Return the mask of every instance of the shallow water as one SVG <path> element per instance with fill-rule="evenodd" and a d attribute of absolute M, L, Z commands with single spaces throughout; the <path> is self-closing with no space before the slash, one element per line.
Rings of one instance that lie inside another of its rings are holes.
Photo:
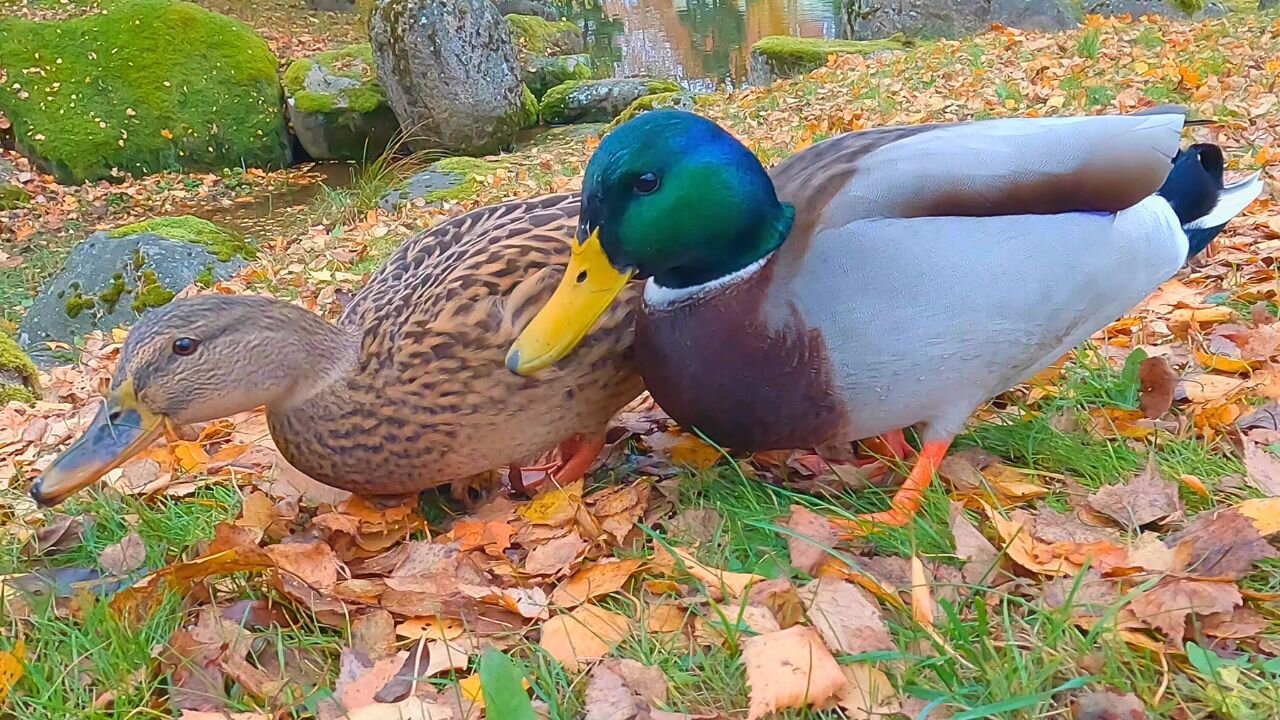
<path fill-rule="evenodd" d="M 672 77 L 694 90 L 710 90 L 722 85 L 739 86 L 745 82 L 749 47 L 764 36 L 836 37 L 839 30 L 840 0 L 590 0 L 587 4 L 577 1 L 559 6 L 560 11 L 583 26 L 589 51 L 599 62 L 612 65 L 615 76 L 644 75 Z"/>

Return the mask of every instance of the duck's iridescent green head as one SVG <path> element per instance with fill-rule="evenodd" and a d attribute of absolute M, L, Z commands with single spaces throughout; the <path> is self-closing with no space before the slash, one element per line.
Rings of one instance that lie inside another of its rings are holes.
<path fill-rule="evenodd" d="M 573 254 L 561 284 L 549 302 L 522 332 L 507 357 L 511 371 L 526 375 L 550 365 L 570 353 L 630 278 L 649 278 L 666 288 L 685 288 L 707 283 L 741 270 L 779 247 L 791 229 L 793 209 L 779 202 L 768 174 L 748 149 L 713 122 L 687 112 L 664 110 L 645 113 L 621 125 L 604 138 L 588 163 L 583 180 L 581 214 Z"/>
<path fill-rule="evenodd" d="M 633 268 L 637 278 L 653 277 L 660 286 L 675 288 L 702 284 L 739 270 L 776 248 L 790 228 L 791 211 L 778 202 L 772 183 L 756 157 L 739 141 L 711 121 L 690 113 L 672 110 L 645 113 L 607 135 L 589 161 L 584 175 L 582 214 L 579 226 L 579 243 L 598 230 L 602 249 L 615 269 Z"/>

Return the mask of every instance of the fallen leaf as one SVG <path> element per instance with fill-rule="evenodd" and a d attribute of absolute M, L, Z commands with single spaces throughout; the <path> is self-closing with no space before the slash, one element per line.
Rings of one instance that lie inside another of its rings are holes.
<path fill-rule="evenodd" d="M 343 716 L 342 720 L 453 720 L 459 717 L 450 705 L 434 702 L 412 695 L 397 703 L 389 704 L 379 703 L 365 705 L 352 710 Z"/>
<path fill-rule="evenodd" d="M 392 653 L 396 639 L 394 619 L 390 613 L 380 608 L 374 608 L 359 615 L 352 621 L 350 635 L 351 648 L 376 661 Z"/>
<path fill-rule="evenodd" d="M 1244 601 L 1235 583 L 1169 577 L 1162 580 L 1155 586 L 1134 597 L 1126 607 L 1137 620 L 1159 631 L 1172 642 L 1180 645 L 1186 632 L 1187 618 L 1193 614 L 1202 616 L 1232 611 Z"/>
<path fill-rule="evenodd" d="M 1250 484 L 1264 494 L 1271 497 L 1280 496 L 1280 460 L 1246 435 L 1242 439 L 1244 462 L 1247 472 L 1246 476 Z"/>
<path fill-rule="evenodd" d="M 319 541 L 306 542 L 286 543 L 268 546 L 264 551 L 280 571 L 290 574 L 315 589 L 331 588 L 337 581 L 340 562 L 329 545 Z"/>
<path fill-rule="evenodd" d="M 890 682 L 886 674 L 871 663 L 865 662 L 856 662 L 840 667 L 848 682 L 836 698 L 836 702 L 844 711 L 845 717 L 849 720 L 869 720 L 881 718 L 902 712 L 902 704 L 899 695 Z"/>
<path fill-rule="evenodd" d="M 746 668 L 746 678 L 749 689 L 748 720 L 755 720 L 778 710 L 822 705 L 846 687 L 847 680 L 817 631 L 807 626 L 797 625 L 787 629 L 742 640 L 742 660 Z"/>
<path fill-rule="evenodd" d="M 551 540 L 532 549 L 526 558 L 523 570 L 532 575 L 557 575 L 565 571 L 580 558 L 581 553 L 588 547 L 588 543 L 574 531 L 564 536 Z"/>
<path fill-rule="evenodd" d="M 722 452 L 717 448 L 692 435 L 675 430 L 647 435 L 644 440 L 657 456 L 665 456 L 672 464 L 697 470 L 702 470 L 712 467 L 723 458 Z"/>
<path fill-rule="evenodd" d="M 791 566 L 811 576 L 836 544 L 840 535 L 831 520 L 800 505 L 791 505 L 789 518 L 781 525 L 789 531 L 786 536 Z"/>
<path fill-rule="evenodd" d="M 1248 607 L 1242 606 L 1229 613 L 1216 613 L 1205 616 L 1200 623 L 1200 628 L 1204 634 L 1211 637 L 1237 639 L 1253 637 L 1265 630 L 1269 623 L 1266 617 Z"/>
<path fill-rule="evenodd" d="M 1164 540 L 1177 560 L 1171 571 L 1208 579 L 1238 581 L 1251 572 L 1258 561 L 1280 556 L 1250 520 L 1233 507 L 1222 510 L 1203 512 L 1198 515 L 1182 530 Z"/>
<path fill-rule="evenodd" d="M 627 618 L 594 605 L 583 605 L 566 614 L 556 616 L 542 624 L 539 645 L 570 672 L 576 672 L 581 666 L 582 661 L 603 657 L 629 633 L 629 623 Z"/>
<path fill-rule="evenodd" d="M 1178 379 L 1176 375 L 1163 357 L 1148 357 L 1140 362 L 1138 371 L 1139 391 L 1139 408 L 1145 418 L 1158 419 L 1168 412 L 1174 400 L 1174 392 Z"/>
<path fill-rule="evenodd" d="M 581 480 L 562 487 L 551 487 L 541 492 L 529 503 L 518 510 L 518 515 L 531 524 L 556 526 L 563 525 L 575 517 L 582 502 L 583 482 Z"/>
<path fill-rule="evenodd" d="M 1274 497 L 1247 500 L 1237 505 L 1233 509 L 1248 518 L 1261 535 L 1267 537 L 1280 532 L 1280 498 Z"/>
<path fill-rule="evenodd" d="M 659 604 L 648 609 L 645 626 L 647 632 L 658 634 L 677 632 L 685 627 L 688 611 L 684 608 L 674 604 Z"/>
<path fill-rule="evenodd" d="M 146 559 L 146 547 L 141 537 L 134 531 L 130 531 L 120 541 L 104 548 L 99 558 L 99 563 L 106 572 L 115 575 L 124 575 L 142 566 Z"/>
<path fill-rule="evenodd" d="M 609 558 L 579 569 L 575 574 L 555 588 L 550 597 L 551 605 L 570 609 L 590 599 L 610 594 L 621 589 L 643 562 L 637 559 L 619 559 Z"/>
<path fill-rule="evenodd" d="M 1206 373 L 1202 373 L 1187 377 L 1181 381 L 1180 390 L 1191 403 L 1209 403 L 1221 401 L 1248 387 L 1249 381 L 1239 378 Z"/>
<path fill-rule="evenodd" d="M 911 583 L 912 615 L 914 620 L 923 627 L 932 628 L 934 624 L 934 604 L 932 596 L 932 590 L 923 564 L 917 556 L 913 554 L 910 559 L 911 567 Z"/>
<path fill-rule="evenodd" d="M 334 697 L 344 709 L 351 711 L 375 703 L 375 696 L 393 679 L 409 657 L 408 653 L 404 651 L 373 661 L 363 658 L 356 652 L 350 649 L 344 649 L 339 658 L 339 673 L 335 686 Z"/>
<path fill-rule="evenodd" d="M 949 523 L 958 557 L 965 561 L 962 572 L 966 582 L 975 586 L 980 584 L 985 580 L 990 581 L 998 577 L 997 567 L 1000 560 L 1000 555 L 995 548 L 964 515 L 964 504 L 952 501 L 949 510 Z"/>
<path fill-rule="evenodd" d="M 878 605 L 861 589 L 847 581 L 822 577 L 797 590 L 810 621 L 832 652 L 843 654 L 857 654 L 879 650 L 888 650 L 894 647 Z"/>
<path fill-rule="evenodd" d="M 0 703 L 5 699 L 13 686 L 24 675 L 25 647 L 23 639 L 18 639 L 10 650 L 0 650 Z"/>
<path fill-rule="evenodd" d="M 1133 530 L 1152 523 L 1165 523 L 1181 514 L 1183 507 L 1179 498 L 1177 485 L 1162 479 L 1152 454 L 1144 471 L 1135 477 L 1121 484 L 1104 486 L 1088 498 L 1088 504 L 1094 510 L 1114 520 L 1123 527 Z"/>
<path fill-rule="evenodd" d="M 1072 720 L 1144 720 L 1147 716 L 1145 707 L 1141 700 L 1131 693 L 1121 693 L 1109 690 L 1085 693 L 1074 698 L 1072 705 Z"/>
<path fill-rule="evenodd" d="M 628 659 L 608 661 L 594 668 L 588 679 L 584 698 L 585 720 L 633 720 L 650 717 L 648 712 L 656 704 L 665 703 L 667 695 L 667 681 L 661 670 Z"/>

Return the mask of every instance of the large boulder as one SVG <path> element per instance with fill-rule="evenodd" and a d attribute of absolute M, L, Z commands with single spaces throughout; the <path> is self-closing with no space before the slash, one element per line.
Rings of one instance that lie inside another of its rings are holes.
<path fill-rule="evenodd" d="M 704 105 L 710 100 L 711 96 L 684 90 L 679 91 L 659 93 L 641 97 L 633 102 L 607 126 L 606 130 L 611 130 L 619 125 L 628 121 L 643 113 L 659 109 L 677 109 L 691 112 Z"/>
<path fill-rule="evenodd" d="M 47 343 L 71 343 L 94 329 L 104 330 L 134 323 L 146 310 L 166 304 L 179 292 L 194 283 L 208 285 L 227 278 L 256 254 L 254 247 L 239 236 L 206 221 L 190 217 L 156 219 L 95 233 L 74 247 L 62 269 L 43 286 L 20 325 L 17 341 L 39 361 L 52 359 Z"/>
<path fill-rule="evenodd" d="M 399 130 L 399 124 L 376 78 L 370 45 L 355 45 L 295 61 L 284 74 L 288 113 L 294 132 L 302 146 L 312 158 L 319 160 L 364 160 L 378 156 L 384 152 Z"/>
<path fill-rule="evenodd" d="M 1068 29 L 1077 26 L 1077 18 L 1070 0 L 843 0 L 844 37 L 861 40 L 886 38 L 899 33 L 915 38 L 954 38 L 986 31 L 993 22 L 1024 29 L 1055 31 Z"/>
<path fill-rule="evenodd" d="M 548 91 L 542 101 L 540 113 L 543 121 L 549 124 L 558 124 L 608 122 L 622 113 L 633 103 L 641 97 L 662 93 L 678 92 L 681 88 L 675 81 L 646 78 L 617 78 L 613 79 L 574 81 L 564 83 Z"/>
<path fill-rule="evenodd" d="M 1268 11 L 1280 8 L 1280 0 L 1259 0 L 1258 9 L 1260 11 Z"/>
<path fill-rule="evenodd" d="M 352 13 L 357 11 L 356 0 L 306 0 L 306 5 L 309 10 L 324 12 L 337 12 Z"/>
<path fill-rule="evenodd" d="M 0 89 L 0 111 L 11 120 L 18 149 L 66 184 L 111 177 L 116 170 L 139 175 L 169 169 L 215 169 L 239 167 L 276 167 L 288 164 L 290 149 L 276 59 L 264 41 L 243 23 L 180 0 L 118 0 L 80 17 L 40 22 L 19 18 L 0 18 L 0 75 L 9 77 Z"/>
<path fill-rule="evenodd" d="M 493 153 L 510 144 L 518 131 L 537 117 L 531 112 L 534 99 L 520 80 L 515 48 L 505 20 L 490 0 L 384 0 L 376 5 L 370 21 L 370 34 L 377 75 L 390 104 L 414 147 L 441 149 L 458 154 L 480 155 Z"/>
<path fill-rule="evenodd" d="M 1202 0 L 1084 0 L 1081 7 L 1084 14 L 1095 14 L 1105 16 L 1129 15 L 1136 18 L 1146 15 L 1184 17 L 1196 20 L 1223 16 L 1226 12 L 1225 8 L 1219 3 Z"/>
<path fill-rule="evenodd" d="M 573 54 L 553 57 L 535 57 L 524 66 L 524 81 L 535 97 L 540 99 L 552 88 L 563 83 L 578 80 L 588 80 L 594 78 L 594 65 L 589 55 L 583 54 Z"/>
<path fill-rule="evenodd" d="M 831 55 L 850 54 L 865 54 L 901 50 L 907 46 L 904 40 L 898 38 L 877 40 L 833 40 L 814 38 L 800 38 L 785 36 L 768 36 L 756 42 L 751 49 L 748 62 L 748 83 L 752 85 L 766 85 L 777 79 L 802 75 L 825 65 Z"/>

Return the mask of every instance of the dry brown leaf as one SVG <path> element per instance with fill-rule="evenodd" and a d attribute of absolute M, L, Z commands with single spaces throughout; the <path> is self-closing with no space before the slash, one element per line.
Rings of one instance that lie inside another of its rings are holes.
<path fill-rule="evenodd" d="M 659 634 L 677 632 L 684 628 L 688 612 L 685 608 L 674 604 L 659 604 L 648 609 L 648 613 L 645 622 L 645 627 L 647 632 Z"/>
<path fill-rule="evenodd" d="M 343 720 L 453 720 L 460 717 L 452 705 L 426 700 L 415 695 L 411 696 L 397 703 L 377 703 L 362 706 L 351 711 L 344 716 Z"/>
<path fill-rule="evenodd" d="M 970 584 L 976 585 L 984 581 L 990 582 L 998 580 L 1002 574 L 997 569 L 1001 556 L 995 548 L 968 519 L 964 514 L 964 504 L 952 501 L 949 510 L 949 524 L 954 540 L 957 556 L 966 562 L 962 570 L 965 581 Z"/>
<path fill-rule="evenodd" d="M 911 569 L 911 583 L 912 615 L 914 620 L 923 627 L 933 628 L 935 612 L 931 586 L 923 564 L 915 554 L 910 557 Z"/>
<path fill-rule="evenodd" d="M 785 630 L 749 638 L 742 642 L 742 659 L 746 669 L 746 679 L 749 686 L 748 720 L 755 720 L 778 710 L 822 705 L 845 688 L 847 680 L 819 634 L 813 628 L 797 625 Z"/>
<path fill-rule="evenodd" d="M 1163 357 L 1147 357 L 1139 363 L 1138 378 L 1140 387 L 1139 398 L 1139 408 L 1145 418 L 1158 419 L 1168 412 L 1174 400 L 1174 392 L 1178 379 L 1176 375 Z"/>
<path fill-rule="evenodd" d="M 1161 632 L 1172 642 L 1180 645 L 1186 631 L 1187 620 L 1190 615 L 1208 615 L 1231 612 L 1244 601 L 1235 583 L 1198 580 L 1172 577 L 1161 580 L 1158 584 L 1135 597 L 1126 607 L 1137 620 Z"/>
<path fill-rule="evenodd" d="M 557 575 L 564 572 L 579 559 L 588 546 L 587 542 L 575 532 L 572 531 L 565 536 L 553 539 L 532 549 L 526 558 L 523 570 L 532 575 Z"/>
<path fill-rule="evenodd" d="M 835 546 L 840 534 L 831 521 L 801 505 L 791 505 L 789 518 L 781 525 L 790 531 L 787 535 L 787 542 L 791 566 L 811 576 Z"/>
<path fill-rule="evenodd" d="M 750 585 L 764 580 L 763 576 L 747 573 L 739 573 L 726 571 L 704 565 L 695 560 L 691 554 L 681 548 L 668 548 L 664 545 L 655 541 L 652 567 L 668 574 L 675 574 L 682 570 L 706 585 L 708 593 L 713 599 L 721 599 L 726 590 L 730 597 L 741 597 Z"/>
<path fill-rule="evenodd" d="M 1007 519 L 993 508 L 984 507 L 1003 544 L 1003 549 L 1010 559 L 1024 568 L 1043 575 L 1056 576 L 1069 576 L 1077 574 L 1082 566 L 1060 555 L 1052 555 L 1042 558 L 1041 551 L 1045 546 L 1034 539 L 1028 526 L 1034 519 L 1022 510 L 1013 511 Z"/>
<path fill-rule="evenodd" d="M 1280 498 L 1269 497 L 1265 498 L 1247 500 L 1237 505 L 1233 509 L 1249 519 L 1257 531 L 1266 538 L 1280 532 Z"/>
<path fill-rule="evenodd" d="M 557 586 L 550 596 L 551 603 L 557 607 L 572 608 L 588 600 L 615 592 L 621 589 L 642 564 L 642 560 L 609 558 L 579 569 L 574 575 Z"/>
<path fill-rule="evenodd" d="M 850 720 L 872 720 L 894 715 L 902 711 L 902 704 L 898 693 L 893 687 L 886 674 L 870 662 L 855 662 L 840 667 L 848 682 L 835 701 L 844 711 L 844 716 Z"/>
<path fill-rule="evenodd" d="M 1072 703 L 1072 720 L 1144 720 L 1147 716 L 1145 707 L 1141 700 L 1131 693 L 1121 693 L 1114 691 L 1095 691 L 1077 696 Z"/>
<path fill-rule="evenodd" d="M 1202 373 L 1189 376 L 1181 381 L 1179 389 L 1191 403 L 1213 403 L 1224 400 L 1249 387 L 1252 383 L 1245 379 L 1207 373 Z"/>
<path fill-rule="evenodd" d="M 723 458 L 721 451 L 692 435 L 674 430 L 649 435 L 644 438 L 645 442 L 657 456 L 665 456 L 672 464 L 697 470 L 709 469 Z"/>
<path fill-rule="evenodd" d="M 1239 580 L 1252 571 L 1255 562 L 1280 555 L 1261 534 L 1252 522 L 1236 509 L 1229 509 L 1200 513 L 1182 530 L 1166 539 L 1165 544 L 1170 546 L 1178 562 L 1171 570 L 1202 578 L 1224 580 Z"/>
<path fill-rule="evenodd" d="M 894 647 L 878 605 L 862 590 L 848 581 L 822 578 L 803 586 L 798 592 L 811 623 L 832 651 L 841 654 L 856 654 L 880 650 L 888 650 Z"/>
<path fill-rule="evenodd" d="M 629 633 L 629 621 L 625 617 L 592 605 L 581 605 L 570 613 L 556 616 L 545 622 L 541 628 L 540 646 L 570 672 L 577 672 L 583 661 L 603 657 Z"/>
<path fill-rule="evenodd" d="M 1152 454 L 1144 471 L 1135 477 L 1121 484 L 1104 486 L 1087 499 L 1090 507 L 1114 520 L 1123 527 L 1133 530 L 1152 523 L 1165 523 L 1181 515 L 1183 507 L 1178 495 L 1178 486 L 1163 479 Z"/>
<path fill-rule="evenodd" d="M 396 641 L 395 622 L 390 612 L 379 608 L 373 608 L 356 617 L 351 623 L 350 640 L 352 649 L 358 651 L 374 661 L 391 654 Z"/>
<path fill-rule="evenodd" d="M 286 543 L 268 546 L 264 551 L 280 571 L 287 573 L 316 589 L 331 588 L 337 581 L 341 563 L 328 544 L 318 541 Z"/>
<path fill-rule="evenodd" d="M 1244 462 L 1247 472 L 1246 476 L 1250 484 L 1264 494 L 1270 497 L 1280 496 L 1280 460 L 1246 434 L 1242 439 Z"/>
<path fill-rule="evenodd" d="M 109 573 L 115 575 L 124 575 L 142 566 L 146 559 L 146 547 L 141 537 L 134 531 L 130 531 L 119 541 L 103 549 L 99 559 L 100 565 Z"/>
<path fill-rule="evenodd" d="M 409 657 L 409 653 L 404 651 L 383 658 L 374 662 L 367 662 L 360 658 L 357 653 L 349 649 L 344 649 L 340 656 L 339 674 L 335 686 L 334 696 L 341 706 L 349 711 L 375 703 L 375 696 L 393 679 Z"/>
<path fill-rule="evenodd" d="M 628 659 L 617 659 L 605 662 L 596 667 L 588 678 L 584 701 L 585 707 L 585 720 L 632 720 L 651 717 L 648 712 L 655 705 L 665 703 L 668 691 L 666 677 L 659 669 Z"/>

